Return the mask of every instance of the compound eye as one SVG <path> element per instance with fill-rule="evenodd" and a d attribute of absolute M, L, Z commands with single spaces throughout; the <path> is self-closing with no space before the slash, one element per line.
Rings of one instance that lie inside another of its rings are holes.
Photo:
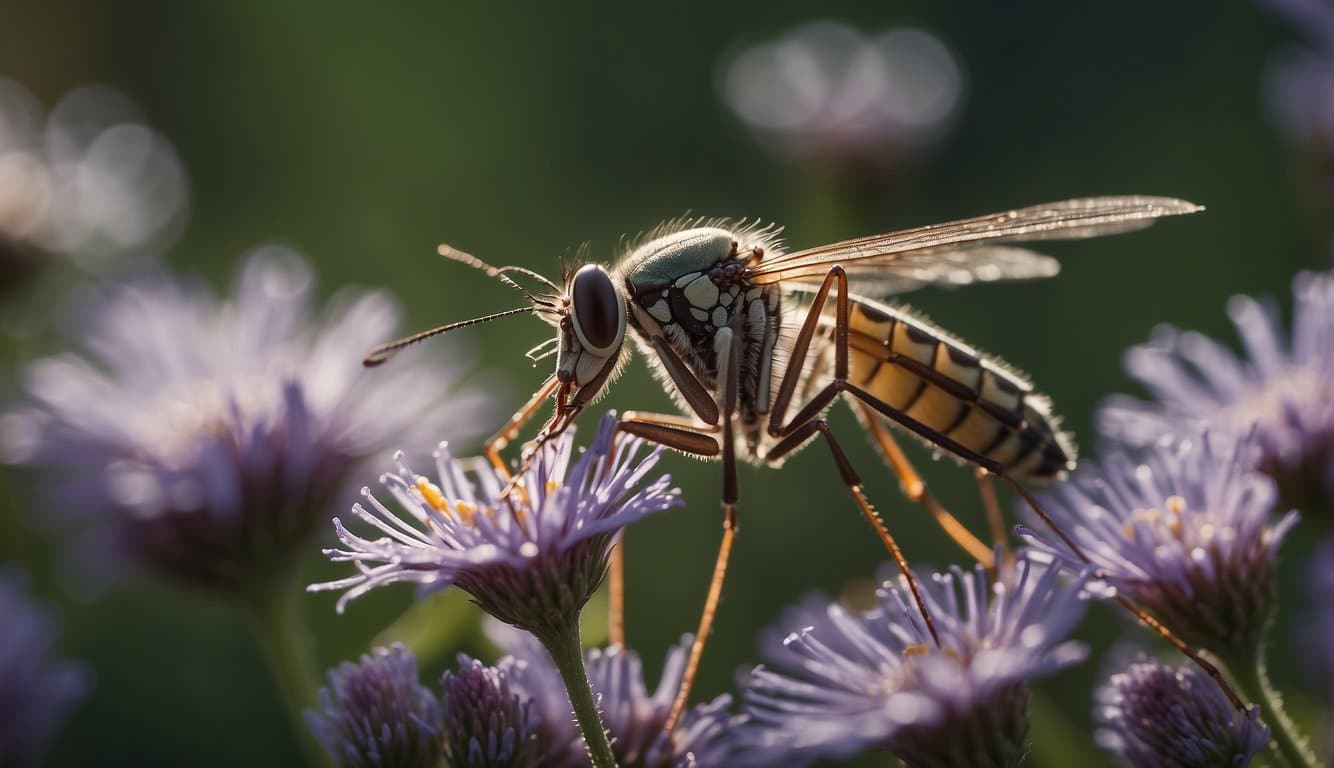
<path fill-rule="evenodd" d="M 572 308 L 571 315 L 577 336 L 582 344 L 588 351 L 598 354 L 605 354 L 611 351 L 620 341 L 624 331 L 624 307 L 608 273 L 599 265 L 586 265 L 577 272 L 571 282 L 570 293 Z"/>

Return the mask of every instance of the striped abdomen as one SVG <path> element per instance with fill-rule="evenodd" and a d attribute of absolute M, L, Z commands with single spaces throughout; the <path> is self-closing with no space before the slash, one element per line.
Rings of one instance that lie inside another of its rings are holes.
<path fill-rule="evenodd" d="M 1056 429 L 1047 400 L 1034 394 L 1029 382 L 907 312 L 857 298 L 850 309 L 849 380 L 905 417 L 902 424 L 929 441 L 972 462 L 997 468 L 1011 476 L 1035 479 L 1053 478 L 1074 467 L 1075 453 L 1069 439 Z"/>

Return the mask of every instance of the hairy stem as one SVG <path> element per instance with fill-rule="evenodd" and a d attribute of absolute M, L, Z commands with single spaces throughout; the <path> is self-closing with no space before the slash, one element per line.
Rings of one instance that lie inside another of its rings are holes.
<path fill-rule="evenodd" d="M 552 658 L 565 686 L 577 722 L 583 735 L 589 758 L 594 768 L 616 768 L 616 762 L 606 730 L 603 726 L 589 681 L 582 652 L 578 620 L 569 623 L 565 629 L 549 637 L 540 638 Z"/>
<path fill-rule="evenodd" d="M 1308 742 L 1282 706 L 1282 697 L 1273 687 L 1268 678 L 1263 645 L 1261 645 L 1252 658 L 1231 659 L 1227 665 L 1247 698 L 1259 705 L 1263 719 L 1270 731 L 1271 748 L 1289 768 L 1319 768 L 1320 764 Z"/>

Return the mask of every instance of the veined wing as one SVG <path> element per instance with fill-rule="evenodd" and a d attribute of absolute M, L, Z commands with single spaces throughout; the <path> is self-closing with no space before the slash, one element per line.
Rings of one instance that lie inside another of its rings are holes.
<path fill-rule="evenodd" d="M 1201 211 L 1203 207 L 1175 198 L 1140 196 L 1113 196 L 1075 199 L 845 241 L 768 258 L 747 271 L 747 278 L 757 284 L 791 281 L 803 282 L 823 276 L 833 264 L 842 264 L 853 278 L 884 286 L 889 293 L 927 283 L 957 285 L 983 280 L 1022 279 L 1054 275 L 1058 269 L 1056 261 L 1026 249 L 996 244 L 1008 242 L 1086 238 L 1136 230 L 1149 226 L 1158 218 Z"/>

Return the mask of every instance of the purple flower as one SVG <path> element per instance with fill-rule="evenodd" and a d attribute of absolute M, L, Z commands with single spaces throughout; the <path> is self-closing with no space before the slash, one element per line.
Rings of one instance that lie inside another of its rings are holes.
<path fill-rule="evenodd" d="M 1324 706 L 1323 727 L 1316 730 L 1323 735 L 1320 745 L 1326 756 L 1334 756 L 1334 541 L 1326 540 L 1318 545 L 1316 552 L 1307 565 L 1306 588 L 1311 606 L 1307 617 L 1300 624 L 1301 649 L 1308 663 L 1309 679 Z"/>
<path fill-rule="evenodd" d="M 346 590 L 337 603 L 340 613 L 349 601 L 387 583 L 410 582 L 441 588 L 456 584 L 493 616 L 546 638 L 572 625 L 580 609 L 602 581 L 614 536 L 625 526 L 654 513 L 681 506 L 680 495 L 666 474 L 639 489 L 657 463 L 660 448 L 641 458 L 642 440 L 622 436 L 611 446 L 617 418 L 610 412 L 602 421 L 593 446 L 574 461 L 572 433 L 545 444 L 506 496 L 506 477 L 486 464 L 454 460 L 444 443 L 437 454 L 438 486 L 400 462 L 399 470 L 380 479 L 404 513 L 396 513 L 366 490 L 362 491 L 370 510 L 357 503 L 352 512 L 380 535 L 374 540 L 355 535 L 337 519 L 333 521 L 343 548 L 325 550 L 331 561 L 354 563 L 358 573 L 348 578 L 311 586 L 309 590 Z"/>
<path fill-rule="evenodd" d="M 7 457 L 51 470 L 61 495 L 52 506 L 79 518 L 79 525 L 110 537 L 121 552 L 154 570 L 186 582 L 229 592 L 249 589 L 289 561 L 327 517 L 347 475 L 394 443 L 425 448 L 428 434 L 447 429 L 462 435 L 477 431 L 481 393 L 456 388 L 458 370 L 425 363 L 372 372 L 361 369 L 360 354 L 391 334 L 397 317 L 393 303 L 382 293 L 346 294 L 332 301 L 318 322 L 309 323 L 314 277 L 305 262 L 291 252 L 267 246 L 248 259 L 231 297 L 221 301 L 198 285 L 182 285 L 164 277 L 110 289 L 81 330 L 86 351 L 37 361 L 24 371 L 30 404 L 5 416 L 0 426 Z M 454 390 L 447 404 L 440 396 Z"/>
<path fill-rule="evenodd" d="M 178 237 L 186 216 L 188 179 L 171 144 L 147 125 L 140 110 L 121 93 L 102 86 L 81 87 L 64 96 L 47 115 L 23 85 L 0 78 L 0 266 L 10 277 L 14 271 L 33 264 L 39 253 L 60 253 L 90 268 L 112 257 L 163 249 Z"/>
<path fill-rule="evenodd" d="M 441 759 L 443 746 L 441 706 L 435 695 L 419 683 L 416 657 L 399 643 L 387 648 L 377 648 L 361 657 L 358 663 L 345 662 L 328 673 L 329 687 L 319 690 L 319 710 L 306 710 L 306 723 L 340 768 L 435 768 Z"/>
<path fill-rule="evenodd" d="M 1102 726 L 1096 737 L 1099 744 L 1116 753 L 1134 768 L 1244 768 L 1267 742 L 1268 732 L 1261 720 L 1258 706 L 1242 713 L 1231 704 L 1217 685 L 1193 667 L 1172 668 L 1155 661 L 1142 661 L 1111 677 L 1107 684 L 1098 690 L 1095 716 Z"/>
<path fill-rule="evenodd" d="M 1246 347 L 1247 360 L 1240 360 L 1230 351 L 1204 335 L 1161 326 L 1148 344 L 1132 348 L 1126 355 L 1126 368 L 1153 396 L 1147 403 L 1122 395 L 1111 397 L 1099 413 L 1099 430 L 1107 437 L 1133 447 L 1149 446 L 1164 434 L 1190 435 L 1205 427 L 1241 436 L 1256 432 L 1262 467 L 1278 479 L 1285 499 L 1309 513 L 1334 509 L 1334 273 L 1300 273 L 1293 281 L 1294 308 L 1292 337 L 1287 341 L 1273 304 L 1238 295 L 1228 303 L 1228 312 Z"/>
<path fill-rule="evenodd" d="M 90 675 L 83 666 L 53 658 L 59 634 L 50 607 L 29 597 L 26 579 L 15 566 L 0 567 L 0 642 L 0 763 L 6 766 L 23 766 L 35 763 L 90 687 Z"/>
<path fill-rule="evenodd" d="M 452 768 L 521 768 L 538 765 L 537 729 L 539 718 L 532 699 L 515 692 L 505 667 L 490 667 L 465 655 L 460 655 L 458 673 L 445 673 L 442 683 L 445 731 L 445 757 Z"/>
<path fill-rule="evenodd" d="M 957 115 L 964 88 L 964 74 L 957 58 L 937 37 L 924 30 L 912 28 L 891 29 L 873 39 L 839 22 L 825 21 L 800 26 L 780 38 L 742 50 L 725 63 L 718 85 L 726 105 L 762 140 L 786 156 L 858 166 L 885 164 L 921 150 L 944 135 Z"/>
<path fill-rule="evenodd" d="M 876 607 L 861 614 L 815 595 L 787 613 L 769 634 L 765 656 L 771 666 L 756 667 L 743 682 L 745 765 L 802 767 L 820 759 L 846 759 L 869 749 L 887 750 L 910 766 L 1016 765 L 1028 751 L 1027 681 L 1059 670 L 1085 658 L 1084 647 L 1064 640 L 1082 616 L 1081 583 L 1061 585 L 1058 570 L 1033 553 L 1021 553 L 1002 579 L 994 583 L 980 566 L 969 572 L 956 567 L 926 585 L 925 596 L 942 644 L 937 648 L 905 587 L 886 583 Z"/>
<path fill-rule="evenodd" d="M 586 669 L 620 768 L 710 768 L 732 765 L 737 758 L 734 735 L 739 719 L 730 712 L 731 696 L 724 695 L 687 709 L 671 736 L 663 731 L 681 680 L 694 637 L 687 635 L 668 651 L 659 682 L 652 694 L 647 689 L 639 654 L 619 646 L 585 650 Z M 572 720 L 569 700 L 559 675 L 546 650 L 530 634 L 496 623 L 489 630 L 493 640 L 509 654 L 498 666 L 508 671 L 513 689 L 531 698 L 540 714 L 539 742 L 546 757 L 540 764 L 548 768 L 575 768 L 587 765 L 582 738 Z"/>
<path fill-rule="evenodd" d="M 1166 439 L 1140 463 L 1125 454 L 1113 454 L 1100 465 L 1087 462 L 1070 480 L 1041 496 L 1040 504 L 1092 561 L 1101 579 L 1148 610 L 1189 645 L 1203 647 L 1229 659 L 1254 659 L 1275 605 L 1277 548 L 1297 519 L 1295 511 L 1273 520 L 1277 495 L 1273 479 L 1254 470 L 1256 448 L 1253 444 L 1211 432 L 1194 437 Z M 1083 567 L 1084 563 L 1059 537 L 1022 528 L 1020 533 L 1070 566 Z"/>

